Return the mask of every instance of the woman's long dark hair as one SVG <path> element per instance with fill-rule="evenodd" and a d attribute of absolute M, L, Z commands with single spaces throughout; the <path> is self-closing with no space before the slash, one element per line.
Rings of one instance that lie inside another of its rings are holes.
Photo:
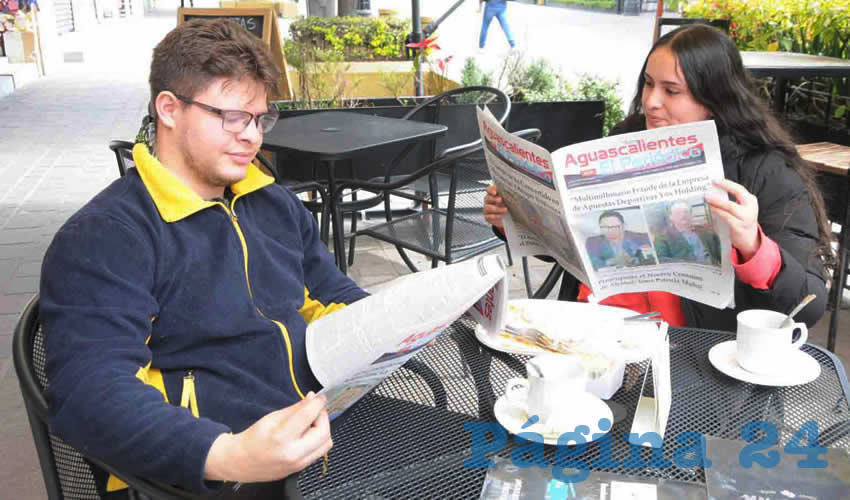
<path fill-rule="evenodd" d="M 730 38 L 724 32 L 706 25 L 696 24 L 681 27 L 666 34 L 658 39 L 649 53 L 639 75 L 636 94 L 623 125 L 628 130 L 642 129 L 645 119 L 642 107 L 642 97 L 645 81 L 645 72 L 649 57 L 658 47 L 669 47 L 677 59 L 688 86 L 695 100 L 707 108 L 712 114 L 720 134 L 726 134 L 736 139 L 744 148 L 759 151 L 777 150 L 786 157 L 788 165 L 800 175 L 815 212 L 819 233 L 820 244 L 818 250 L 828 266 L 834 265 L 834 256 L 830 244 L 832 238 L 822 195 L 816 183 L 814 168 L 802 159 L 797 152 L 791 135 L 779 122 L 768 107 L 766 102 L 755 93 L 751 77 L 744 67 L 738 50 Z"/>

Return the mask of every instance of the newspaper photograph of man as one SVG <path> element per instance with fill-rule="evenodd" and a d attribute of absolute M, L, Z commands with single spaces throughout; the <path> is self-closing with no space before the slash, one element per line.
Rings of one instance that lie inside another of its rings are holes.
<path fill-rule="evenodd" d="M 585 243 L 586 250 L 593 266 L 594 270 L 610 267 L 630 267 L 657 264 L 646 227 L 645 221 L 639 207 L 630 207 L 622 209 L 591 212 L 582 216 L 581 226 L 585 235 L 594 232 L 591 226 L 596 225 L 598 229 L 598 234 L 588 237 Z"/>
<path fill-rule="evenodd" d="M 701 196 L 688 199 L 683 199 L 646 206 L 651 225 L 655 250 L 660 262 L 692 262 L 720 267 L 720 240 L 713 227 L 710 211 Z"/>

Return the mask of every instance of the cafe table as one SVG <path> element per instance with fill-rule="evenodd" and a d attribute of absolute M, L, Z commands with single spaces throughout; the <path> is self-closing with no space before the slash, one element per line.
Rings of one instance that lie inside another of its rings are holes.
<path fill-rule="evenodd" d="M 286 481 L 286 498 L 334 499 L 478 498 L 488 469 L 464 466 L 464 462 L 484 454 L 472 447 L 473 433 L 463 426 L 478 423 L 497 423 L 492 409 L 510 377 L 524 377 L 526 356 L 507 354 L 487 348 L 474 337 L 474 323 L 464 318 L 453 323 L 439 338 L 332 423 L 333 448 L 328 455 L 327 474 L 323 474 L 321 460 Z M 783 445 L 806 420 L 818 422 L 820 445 L 850 450 L 850 411 L 846 374 L 840 361 L 829 352 L 809 344 L 802 348 L 819 362 L 823 373 L 809 384 L 780 388 L 758 386 L 738 381 L 720 373 L 708 362 L 708 350 L 716 344 L 733 338 L 731 333 L 683 328 L 670 328 L 672 404 L 662 449 L 664 457 L 669 460 L 679 445 L 675 437 L 686 431 L 741 441 L 742 426 L 761 419 L 776 425 Z M 614 424 L 607 437 L 590 443 L 581 459 L 592 462 L 599 457 L 600 445 L 610 438 L 612 457 L 621 462 L 629 456 L 630 446 L 621 436 L 629 432 L 647 362 L 627 365 L 624 385 L 611 399 L 626 415 Z M 668 468 L 600 469 L 640 477 L 689 483 L 703 489 L 706 475 L 701 467 L 681 468 L 674 465 Z M 486 454 L 509 458 L 512 450 L 519 446 L 509 434 L 505 446 Z M 545 456 L 550 468 L 557 447 L 545 445 Z M 649 459 L 650 449 L 642 449 L 642 459 Z"/>
<path fill-rule="evenodd" d="M 850 247 L 850 147 L 825 142 L 797 145 L 797 152 L 817 170 L 829 219 L 840 224 L 842 229 L 838 241 L 838 267 L 834 273 L 831 292 L 831 301 L 833 308 L 829 324 L 827 348 L 834 353 L 838 328 L 838 316 L 841 310 L 840 304 L 847 272 L 847 251 Z"/>
<path fill-rule="evenodd" d="M 776 87 L 774 103 L 774 111 L 778 113 L 784 112 L 787 79 L 798 78 L 827 77 L 850 78 L 850 60 L 806 54 L 786 52 L 773 52 L 743 51 L 741 55 L 744 67 L 757 77 L 773 77 L 776 81 Z"/>
<path fill-rule="evenodd" d="M 338 179 L 335 171 L 339 163 L 378 148 L 393 145 L 409 145 L 434 139 L 446 133 L 447 126 L 412 120 L 405 120 L 344 111 L 322 111 L 280 120 L 272 130 L 265 134 L 262 147 L 272 151 L 288 153 L 295 152 L 327 164 L 327 174 L 328 191 L 331 195 L 328 201 L 334 240 L 334 252 L 337 263 L 342 271 L 346 272 L 346 264 L 342 222 L 337 216 L 335 193 Z"/>

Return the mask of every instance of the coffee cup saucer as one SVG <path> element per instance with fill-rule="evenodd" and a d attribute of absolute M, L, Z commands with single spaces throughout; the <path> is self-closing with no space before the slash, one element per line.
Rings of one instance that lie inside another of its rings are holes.
<path fill-rule="evenodd" d="M 737 358 L 737 347 L 735 339 L 717 344 L 711 348 L 708 354 L 709 360 L 713 366 L 723 373 L 738 380 L 758 385 L 780 387 L 804 384 L 817 379 L 821 372 L 820 364 L 811 356 L 799 349 L 792 350 L 781 365 L 782 369 L 774 372 L 764 373 L 756 373 L 748 371 L 739 365 Z"/>
<path fill-rule="evenodd" d="M 504 395 L 497 399 L 494 408 L 494 412 L 497 422 L 513 435 L 526 433 L 522 436 L 532 441 L 541 442 L 550 445 L 558 445 L 558 438 L 564 433 L 575 431 L 575 426 L 584 425 L 589 428 L 589 432 L 583 435 L 586 442 L 590 442 L 608 433 L 614 422 L 613 412 L 604 401 L 590 393 L 584 393 L 575 397 L 575 412 L 571 411 L 569 417 L 561 416 L 563 429 L 552 431 L 539 422 L 523 427 L 529 421 L 529 417 L 524 408 L 519 407 L 513 403 Z M 608 424 L 606 432 L 600 429 L 599 424 L 600 419 L 607 419 Z"/>

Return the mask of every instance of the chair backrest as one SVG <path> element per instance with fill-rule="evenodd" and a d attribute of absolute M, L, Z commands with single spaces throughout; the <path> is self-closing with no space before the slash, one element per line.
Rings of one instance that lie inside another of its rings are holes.
<path fill-rule="evenodd" d="M 126 141 L 114 140 L 109 142 L 109 147 L 115 154 L 119 172 L 119 176 L 123 177 L 128 169 L 135 166 L 132 154 L 132 148 L 134 147 L 134 143 Z"/>
<path fill-rule="evenodd" d="M 49 384 L 45 370 L 46 352 L 39 314 L 39 299 L 37 294 L 25 308 L 15 329 L 13 337 L 13 358 L 49 499 L 100 500 L 92 468 L 92 464 L 118 476 L 132 487 L 134 498 L 154 498 L 169 499 L 192 498 L 179 490 L 118 473 L 98 460 L 81 455 L 78 451 L 50 432 L 47 425 L 48 407 L 44 393 Z"/>
<path fill-rule="evenodd" d="M 13 352 L 14 362 L 47 490 L 48 498 L 100 499 L 90 466 L 79 453 L 60 439 L 50 434 L 46 422 L 48 410 L 44 392 L 48 383 L 45 371 L 45 351 L 41 327 L 38 317 L 39 308 L 37 295 L 26 307 L 15 330 L 13 340 Z"/>
<path fill-rule="evenodd" d="M 486 86 L 468 86 L 452 89 L 427 99 L 408 112 L 403 118 L 448 125 L 451 131 L 445 137 L 439 138 L 434 142 L 431 159 L 441 156 L 448 150 L 475 146 L 481 143 L 476 111 L 477 107 L 486 105 L 496 118 L 500 124 L 504 124 L 511 112 L 511 102 L 507 94 L 497 88 Z"/>
<path fill-rule="evenodd" d="M 663 26 L 672 26 L 677 27 L 693 24 L 703 24 L 712 26 L 725 32 L 728 34 L 730 27 L 730 19 L 716 19 L 694 18 L 662 17 L 657 20 L 654 33 L 653 43 L 661 36 L 668 31 L 663 30 Z"/>
<path fill-rule="evenodd" d="M 454 197 L 454 215 L 483 224 L 489 225 L 484 218 L 483 214 L 484 200 L 486 189 L 493 181 L 487 163 L 484 148 L 480 148 L 456 161 L 454 168 L 457 176 Z M 511 133 L 535 143 L 541 134 L 540 129 L 528 129 Z M 445 154 L 451 154 L 455 151 L 463 151 L 467 147 L 462 145 L 448 150 Z M 494 239 L 496 235 L 491 235 Z"/>

